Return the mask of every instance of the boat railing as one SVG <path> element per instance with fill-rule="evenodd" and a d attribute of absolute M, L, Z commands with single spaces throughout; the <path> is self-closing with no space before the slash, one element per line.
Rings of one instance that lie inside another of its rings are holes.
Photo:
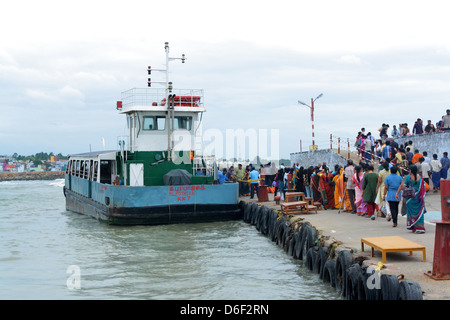
<path fill-rule="evenodd" d="M 132 88 L 132 89 L 122 92 L 121 99 L 123 109 L 124 108 L 135 106 L 167 106 L 166 95 L 166 89 L 150 88 Z M 173 105 L 177 107 L 203 107 L 203 89 L 174 89 L 171 94 L 175 94 L 175 98 L 173 101 Z"/>

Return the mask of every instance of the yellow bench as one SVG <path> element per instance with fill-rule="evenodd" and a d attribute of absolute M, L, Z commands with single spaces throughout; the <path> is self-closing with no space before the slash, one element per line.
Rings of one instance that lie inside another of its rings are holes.
<path fill-rule="evenodd" d="M 282 213 L 287 215 L 291 214 L 302 213 L 308 212 L 308 203 L 304 201 L 297 201 L 295 202 L 286 202 L 281 204 L 281 211 Z"/>
<path fill-rule="evenodd" d="M 302 192 L 286 192 L 285 195 L 285 202 L 286 202 L 305 201 L 304 197 L 304 193 Z M 298 198 L 300 199 L 295 199 Z"/>
<path fill-rule="evenodd" d="M 404 252 L 409 251 L 411 256 L 413 251 L 422 251 L 423 255 L 423 261 L 426 262 L 426 250 L 425 246 L 418 244 L 406 239 L 399 236 L 384 236 L 386 237 L 381 237 L 361 238 L 361 248 L 364 252 L 364 244 L 365 244 L 371 247 L 371 257 L 374 257 L 374 249 L 381 251 L 382 255 L 382 262 L 386 264 L 386 253 L 391 252 Z"/>

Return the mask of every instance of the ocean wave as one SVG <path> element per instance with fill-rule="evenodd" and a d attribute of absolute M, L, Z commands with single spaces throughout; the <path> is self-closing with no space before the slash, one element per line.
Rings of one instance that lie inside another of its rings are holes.
<path fill-rule="evenodd" d="M 65 179 L 56 179 L 52 181 L 49 184 L 49 185 L 59 187 L 64 187 L 65 183 Z"/>

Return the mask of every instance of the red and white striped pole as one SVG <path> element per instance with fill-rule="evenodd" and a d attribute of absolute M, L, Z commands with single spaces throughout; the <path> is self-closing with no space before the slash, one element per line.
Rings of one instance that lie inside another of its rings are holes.
<path fill-rule="evenodd" d="M 312 97 L 311 100 L 311 113 L 312 129 L 312 144 L 313 148 L 315 148 L 314 129 L 314 101 Z"/>

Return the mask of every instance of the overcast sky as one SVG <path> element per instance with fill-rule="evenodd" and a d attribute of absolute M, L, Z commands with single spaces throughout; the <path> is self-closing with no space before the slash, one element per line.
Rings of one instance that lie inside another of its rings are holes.
<path fill-rule="evenodd" d="M 450 25 L 448 1 L 301 1 L 177 1 L 83 1 L 24 1 L 3 2 L 0 23 L 0 154 L 33 154 L 41 151 L 70 154 L 102 149 L 102 137 L 106 143 L 106 149 L 116 149 L 117 137 L 124 134 L 126 125 L 124 116 L 117 113 L 115 105 L 122 92 L 134 87 L 143 88 L 147 86 L 147 66 L 164 68 L 164 42 L 169 42 L 171 56 L 187 55 L 186 64 L 172 62 L 170 76 L 175 88 L 199 88 L 205 90 L 204 130 L 247 129 L 279 129 L 279 157 L 288 158 L 290 153 L 299 151 L 301 139 L 304 152 L 311 143 L 311 127 L 310 110 L 297 101 L 309 102 L 323 92 L 315 104 L 315 141 L 319 148 L 328 148 L 330 134 L 345 140 L 354 139 L 361 126 L 375 133 L 382 123 L 395 124 L 406 122 L 411 128 L 417 118 L 437 122 L 450 106 Z"/>

